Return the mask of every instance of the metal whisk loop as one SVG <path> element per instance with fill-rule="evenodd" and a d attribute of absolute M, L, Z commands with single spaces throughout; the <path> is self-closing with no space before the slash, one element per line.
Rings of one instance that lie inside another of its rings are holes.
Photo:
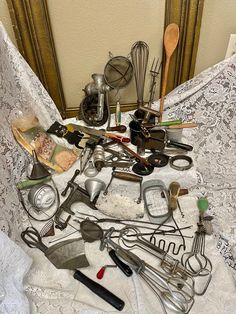
<path fill-rule="evenodd" d="M 168 289 L 163 289 L 159 284 L 156 279 L 152 276 L 143 271 L 139 274 L 145 282 L 150 286 L 161 302 L 164 312 L 165 313 L 167 313 L 165 309 L 169 309 L 177 313 L 187 313 L 189 309 L 189 307 L 193 301 L 193 297 L 189 302 L 185 297 L 185 295 L 181 291 Z"/>
<path fill-rule="evenodd" d="M 204 252 L 205 244 L 205 234 L 206 233 L 197 231 L 194 238 L 191 251 L 189 252 L 184 253 L 181 258 L 181 262 L 184 267 L 194 276 L 207 276 L 212 270 L 212 265 L 211 261 L 207 257 Z"/>
<path fill-rule="evenodd" d="M 147 44 L 142 41 L 138 41 L 133 44 L 133 45 L 131 49 L 131 57 L 134 69 L 135 80 L 136 84 L 137 96 L 137 100 L 138 106 L 140 106 L 144 104 L 143 96 L 144 92 L 145 79 L 148 60 L 149 54 L 149 48 Z"/>
<path fill-rule="evenodd" d="M 181 258 L 181 262 L 184 267 L 194 275 L 204 268 L 204 266 L 198 254 L 199 254 L 199 234 L 195 233 L 195 235 L 192 246 L 191 251 L 189 252 L 184 253 Z"/>
<path fill-rule="evenodd" d="M 153 275 L 159 282 L 156 281 L 157 284 L 164 289 L 168 290 L 171 294 L 173 294 L 175 299 L 180 302 L 183 302 L 188 303 L 192 302 L 195 293 L 192 285 L 191 285 L 182 278 L 178 276 L 166 274 L 159 271 L 155 268 L 148 264 L 147 263 L 145 269 Z"/>
<path fill-rule="evenodd" d="M 212 264 L 210 260 L 205 254 L 205 233 L 202 233 L 202 242 L 200 246 L 200 255 L 204 258 L 206 263 L 204 269 L 210 272 L 212 271 Z M 202 276 L 204 275 L 203 273 Z"/>
<path fill-rule="evenodd" d="M 169 255 L 163 250 L 151 243 L 141 236 L 139 231 L 137 228 L 133 228 L 127 227 L 129 228 L 123 228 L 120 232 L 119 239 L 119 243 L 129 249 L 139 248 L 156 257 L 161 260 L 161 266 L 167 275 L 177 278 L 181 278 L 192 291 L 194 290 L 194 281 L 191 275 L 181 264 L 178 260 Z M 131 239 L 128 235 L 129 232 L 133 232 L 136 237 Z"/>

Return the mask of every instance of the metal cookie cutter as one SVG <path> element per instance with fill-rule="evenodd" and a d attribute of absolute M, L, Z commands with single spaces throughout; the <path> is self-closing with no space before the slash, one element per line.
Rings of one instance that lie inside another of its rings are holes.
<path fill-rule="evenodd" d="M 137 201 L 138 204 L 141 203 L 142 197 L 142 182 L 143 178 L 140 176 L 133 174 L 124 172 L 114 171 L 113 170 L 112 175 L 110 181 L 107 186 L 104 192 L 104 195 L 107 195 L 109 186 L 110 186 L 113 179 L 113 178 L 122 179 L 120 180 L 125 180 L 133 182 L 136 182 L 140 184 L 140 192 L 139 197 Z"/>

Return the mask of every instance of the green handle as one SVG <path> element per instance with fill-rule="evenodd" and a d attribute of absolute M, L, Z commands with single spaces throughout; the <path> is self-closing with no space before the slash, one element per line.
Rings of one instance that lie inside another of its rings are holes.
<path fill-rule="evenodd" d="M 22 190 L 27 189 L 39 184 L 50 181 L 51 180 L 51 176 L 49 176 L 47 177 L 42 179 L 34 180 L 30 180 L 30 179 L 18 182 L 16 185 L 17 189 Z"/>
<path fill-rule="evenodd" d="M 208 208 L 209 204 L 207 198 L 205 198 L 201 197 L 203 198 L 199 198 L 197 202 L 197 205 L 200 213 L 204 213 Z"/>
<path fill-rule="evenodd" d="M 169 121 L 164 121 L 159 123 L 160 126 L 167 126 L 181 124 L 182 122 L 182 120 L 173 120 Z"/>

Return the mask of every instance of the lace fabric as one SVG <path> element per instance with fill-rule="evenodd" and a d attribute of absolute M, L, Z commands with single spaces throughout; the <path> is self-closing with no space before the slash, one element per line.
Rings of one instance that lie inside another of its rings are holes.
<path fill-rule="evenodd" d="M 61 122 L 61 117 L 53 102 L 42 85 L 29 66 L 12 43 L 5 31 L 2 24 L 0 24 L 0 103 L 1 107 L 0 124 L 0 160 L 1 164 L 0 173 L 0 206 L 1 210 L 0 221 L 0 229 L 8 234 L 12 239 L 17 240 L 19 237 L 18 230 L 22 229 L 21 224 L 26 218 L 19 202 L 15 187 L 15 183 L 25 176 L 27 166 L 30 160 L 26 152 L 18 145 L 13 136 L 10 127 L 11 121 L 18 117 L 20 113 L 30 111 L 34 112 L 43 127 L 47 128 L 56 120 Z"/>
<path fill-rule="evenodd" d="M 209 213 L 214 216 L 214 231 L 219 241 L 228 247 L 227 253 L 221 252 L 226 262 L 231 268 L 235 277 L 236 260 L 236 256 L 233 249 L 236 244 L 236 239 L 234 232 L 236 225 L 235 207 L 236 199 L 236 169 L 235 164 L 236 158 L 236 117 L 235 113 L 236 95 L 236 55 L 223 61 L 211 68 L 203 72 L 196 77 L 176 88 L 173 92 L 168 95 L 166 102 L 167 108 L 166 112 L 169 118 L 179 117 L 186 121 L 196 121 L 200 126 L 194 130 L 187 130 L 189 142 L 194 144 L 195 163 L 197 170 L 201 175 L 201 179 L 195 187 L 192 187 L 192 192 L 198 195 L 205 195 L 208 197 L 210 206 Z"/>
<path fill-rule="evenodd" d="M 0 230 L 0 287 L 5 290 L 5 296 L 3 300 L 0 304 L 0 312 L 5 314 L 9 313 L 20 313 L 29 314 L 29 305 L 23 289 L 22 280 L 28 271 L 31 265 L 32 261 L 23 251 L 22 249 L 11 240 Z"/>

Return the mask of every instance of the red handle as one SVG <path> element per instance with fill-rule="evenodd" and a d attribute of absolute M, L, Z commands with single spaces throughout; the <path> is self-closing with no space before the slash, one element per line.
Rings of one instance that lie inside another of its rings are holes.
<path fill-rule="evenodd" d="M 102 267 L 98 272 L 96 276 L 98 279 L 102 279 L 104 275 L 105 271 L 106 268 L 104 267 Z"/>
<path fill-rule="evenodd" d="M 106 136 L 107 137 L 118 142 L 124 143 L 128 143 L 130 142 L 130 138 L 119 135 L 111 134 L 112 133 L 107 133 L 105 134 Z"/>

